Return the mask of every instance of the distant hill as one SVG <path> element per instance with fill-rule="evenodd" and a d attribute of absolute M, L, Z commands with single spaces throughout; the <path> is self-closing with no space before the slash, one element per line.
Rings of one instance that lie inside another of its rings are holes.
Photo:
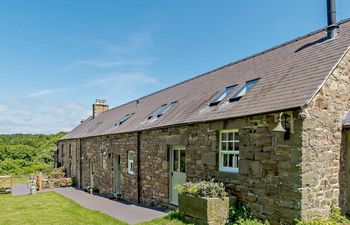
<path fill-rule="evenodd" d="M 37 171 L 41 171 L 45 172 L 50 170 L 53 166 L 53 154 L 52 150 L 56 148 L 56 142 L 66 133 L 61 132 L 57 134 L 48 135 L 34 134 L 22 134 L 0 135 L 0 175 L 11 174 L 27 174 L 32 173 Z"/>

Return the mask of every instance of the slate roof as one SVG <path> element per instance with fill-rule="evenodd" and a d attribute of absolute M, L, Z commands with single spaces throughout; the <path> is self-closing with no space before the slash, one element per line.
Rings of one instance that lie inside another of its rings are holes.
<path fill-rule="evenodd" d="M 297 108 L 305 106 L 312 99 L 337 63 L 345 53 L 350 45 L 350 18 L 339 23 L 339 33 L 335 39 L 322 41 L 326 34 L 326 30 L 322 29 L 257 54 L 232 63 L 159 91 L 143 97 L 139 99 L 139 103 L 133 101 L 109 110 L 94 118 L 89 118 L 79 125 L 61 139 L 71 139 L 108 134 L 132 132 L 159 127 L 164 127 L 176 125 L 232 118 Z M 228 97 L 216 106 L 209 107 L 210 99 L 230 85 L 238 84 L 233 93 L 245 82 L 259 77 L 258 83 L 237 102 L 228 102 Z M 160 106 L 177 100 L 177 105 L 153 122 L 147 121 L 148 115 Z M 135 114 L 119 127 L 114 125 L 121 117 L 131 113 Z"/>

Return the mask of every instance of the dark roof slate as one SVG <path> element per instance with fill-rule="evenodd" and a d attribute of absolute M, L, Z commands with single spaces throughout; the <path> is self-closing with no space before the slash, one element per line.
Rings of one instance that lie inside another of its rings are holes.
<path fill-rule="evenodd" d="M 125 104 L 107 111 L 99 115 L 95 119 L 89 118 L 68 133 L 61 139 L 70 139 L 109 134 L 131 132 L 160 127 L 239 117 L 296 108 L 305 106 L 317 92 L 334 67 L 348 49 L 350 42 L 350 20 L 340 22 L 339 33 L 336 39 L 320 42 L 326 35 L 325 29 L 319 30 L 252 56 L 227 65 L 141 98 L 138 104 L 134 101 Z M 259 77 L 258 83 L 238 101 L 229 103 L 227 98 L 218 105 L 209 107 L 210 99 L 230 85 L 238 84 L 233 93 L 245 82 Z M 160 106 L 177 100 L 176 106 L 157 119 L 151 122 L 147 121 L 148 115 Z M 121 117 L 131 113 L 135 114 L 119 127 L 114 125 Z"/>

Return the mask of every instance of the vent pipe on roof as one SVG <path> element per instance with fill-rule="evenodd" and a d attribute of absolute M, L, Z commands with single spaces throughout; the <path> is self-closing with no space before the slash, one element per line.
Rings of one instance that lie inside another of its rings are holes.
<path fill-rule="evenodd" d="M 109 109 L 109 105 L 107 104 L 106 100 L 96 99 L 96 102 L 92 105 L 93 111 L 92 115 L 94 119 L 98 114 L 99 114 L 103 112 L 108 110 Z"/>
<path fill-rule="evenodd" d="M 330 39 L 335 38 L 337 34 L 338 28 L 339 27 L 336 20 L 336 9 L 335 0 L 327 0 L 327 19 L 328 23 L 327 30 L 327 37 Z"/>

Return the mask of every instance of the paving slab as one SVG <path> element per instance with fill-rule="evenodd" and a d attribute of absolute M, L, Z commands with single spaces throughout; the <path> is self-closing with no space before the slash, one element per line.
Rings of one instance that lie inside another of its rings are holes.
<path fill-rule="evenodd" d="M 91 195 L 81 190 L 70 187 L 65 188 L 59 188 L 55 189 L 56 192 L 76 202 L 82 206 L 86 208 L 99 211 L 112 217 L 130 224 L 135 224 L 151 220 L 162 217 L 166 215 L 164 209 L 157 208 L 153 208 L 141 205 L 137 205 L 127 202 L 121 202 L 112 200 L 102 197 L 95 195 Z"/>
<path fill-rule="evenodd" d="M 30 192 L 28 186 L 27 188 L 27 184 L 15 184 L 12 186 L 12 190 L 11 194 L 14 195 L 29 195 Z M 55 190 L 55 189 L 45 189 L 40 192 L 56 191 Z"/>

